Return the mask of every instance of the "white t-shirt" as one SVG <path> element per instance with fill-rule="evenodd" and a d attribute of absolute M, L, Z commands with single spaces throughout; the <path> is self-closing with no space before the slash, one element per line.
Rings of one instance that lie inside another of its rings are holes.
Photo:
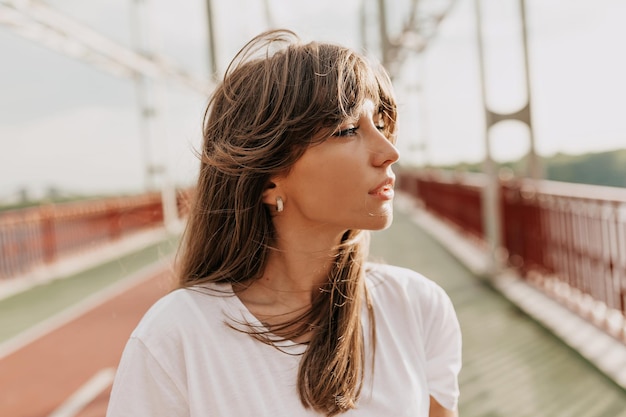
<path fill-rule="evenodd" d="M 210 288 L 222 292 L 188 289 L 177 290 L 160 299 L 146 314 L 130 337 L 119 366 L 110 399 L 107 417 L 290 417 L 321 416 L 301 404 L 296 385 L 298 366 L 305 346 L 287 343 L 279 350 L 231 328 L 225 322 L 233 319 L 259 323 L 233 293 L 230 284 L 211 284 Z M 430 394 L 447 409 L 456 408 L 459 393 L 457 377 L 461 367 L 461 335 L 455 312 L 447 295 L 437 284 L 410 270 L 392 266 L 368 264 L 367 283 L 374 307 L 376 330 L 375 368 L 372 375 L 367 313 L 362 314 L 366 347 L 366 371 L 361 395 L 356 408 L 343 414 L 347 417 L 390 417 L 395 416 L 428 417 Z"/>

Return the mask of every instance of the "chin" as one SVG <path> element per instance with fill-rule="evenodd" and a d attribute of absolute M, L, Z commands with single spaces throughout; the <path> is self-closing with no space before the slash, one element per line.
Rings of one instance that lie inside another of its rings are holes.
<path fill-rule="evenodd" d="M 369 227 L 363 229 L 374 231 L 387 229 L 392 224 L 393 220 L 393 213 L 385 213 L 373 219 Z"/>

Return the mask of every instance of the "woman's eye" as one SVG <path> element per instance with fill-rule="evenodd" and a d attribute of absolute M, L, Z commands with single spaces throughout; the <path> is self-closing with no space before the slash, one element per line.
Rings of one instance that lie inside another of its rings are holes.
<path fill-rule="evenodd" d="M 358 128 L 358 126 L 354 127 L 352 127 L 345 129 L 340 130 L 333 134 L 333 136 L 342 137 L 351 136 L 355 135 Z"/>

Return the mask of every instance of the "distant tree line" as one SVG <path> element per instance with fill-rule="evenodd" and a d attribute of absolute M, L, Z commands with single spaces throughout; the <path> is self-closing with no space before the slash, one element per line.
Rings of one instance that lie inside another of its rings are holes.
<path fill-rule="evenodd" d="M 619 187 L 626 187 L 626 149 L 578 155 L 559 154 L 549 157 L 541 158 L 545 179 L 557 181 Z M 516 175 L 524 176 L 527 168 L 526 157 L 519 160 L 498 164 L 503 168 L 510 168 Z M 482 163 L 460 163 L 460 164 L 436 167 L 451 170 L 477 172 L 482 172 Z"/>

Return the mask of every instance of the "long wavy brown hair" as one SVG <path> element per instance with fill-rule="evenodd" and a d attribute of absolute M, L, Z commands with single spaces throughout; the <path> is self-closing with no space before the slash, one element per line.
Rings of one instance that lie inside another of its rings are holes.
<path fill-rule="evenodd" d="M 276 236 L 269 207 L 262 202 L 262 194 L 273 177 L 286 173 L 311 145 L 332 135 L 346 119 L 355 117 L 366 98 L 375 101 L 385 122 L 385 134 L 392 142 L 395 137 L 396 106 L 389 79 L 384 70 L 348 48 L 326 43 L 302 43 L 294 32 L 276 29 L 257 36 L 238 53 L 211 98 L 205 113 L 200 173 L 178 259 L 180 287 L 198 286 L 208 282 L 242 284 L 261 277 Z M 364 339 L 361 323 L 362 303 L 369 304 L 364 283 L 364 265 L 368 247 L 367 231 L 347 230 L 338 246 L 327 284 L 314 297 L 311 309 L 296 319 L 279 326 L 282 330 L 281 337 L 292 340 L 314 329 L 300 363 L 297 385 L 302 404 L 332 417 L 353 408 L 360 394 L 365 366 Z M 250 334 L 271 345 L 276 339 L 250 328 Z"/>

